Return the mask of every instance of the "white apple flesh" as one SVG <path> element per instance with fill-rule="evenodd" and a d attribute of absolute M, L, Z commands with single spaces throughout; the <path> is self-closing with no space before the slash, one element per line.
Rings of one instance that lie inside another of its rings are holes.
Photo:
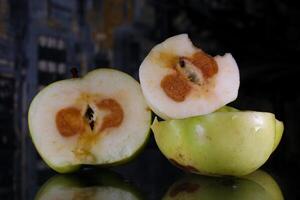
<path fill-rule="evenodd" d="M 239 72 L 238 67 L 232 55 L 228 53 L 222 56 L 211 57 L 198 48 L 194 46 L 186 34 L 182 34 L 170 38 L 155 46 L 141 64 L 139 71 L 139 76 L 143 93 L 151 109 L 160 117 L 164 119 L 178 119 L 201 115 L 210 113 L 236 99 L 238 94 L 239 84 Z"/>
<path fill-rule="evenodd" d="M 142 94 L 140 86 L 133 78 L 126 74 L 116 70 L 110 69 L 99 69 L 91 72 L 82 78 L 69 79 L 53 83 L 45 88 L 35 97 L 30 106 L 28 116 L 30 133 L 34 144 L 37 150 L 46 163 L 55 170 L 61 173 L 75 171 L 81 164 L 96 165 L 109 165 L 125 161 L 134 156 L 145 143 L 149 135 L 151 119 L 151 112 L 146 103 Z"/>

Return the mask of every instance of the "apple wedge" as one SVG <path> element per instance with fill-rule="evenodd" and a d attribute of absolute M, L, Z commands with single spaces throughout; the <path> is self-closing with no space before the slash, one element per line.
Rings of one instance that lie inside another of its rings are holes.
<path fill-rule="evenodd" d="M 237 98 L 239 86 L 239 72 L 237 64 L 231 54 L 227 53 L 223 56 L 212 57 L 200 49 L 195 47 L 189 39 L 187 34 L 182 34 L 170 38 L 155 46 L 141 64 L 139 71 L 139 77 L 143 93 L 148 104 L 155 113 L 160 117 L 164 119 L 178 119 L 207 114 L 212 112 L 234 100 Z"/>
<path fill-rule="evenodd" d="M 280 189 L 275 180 L 266 173 L 262 171 L 257 171 L 253 173 L 255 174 L 250 174 L 249 177 L 231 177 L 221 178 L 200 176 L 192 175 L 188 175 L 175 182 L 168 190 L 162 199 L 166 200 L 220 200 L 218 199 L 227 200 L 252 200 L 256 199 L 263 200 L 284 200 Z"/>
<path fill-rule="evenodd" d="M 123 180 L 112 172 L 108 171 L 97 171 L 95 172 L 85 172 L 80 174 L 72 175 L 57 175 L 51 178 L 43 185 L 35 196 L 35 200 L 71 200 L 78 199 L 87 200 L 91 199 L 120 200 L 139 200 L 143 199 L 139 191 L 134 187 Z"/>
<path fill-rule="evenodd" d="M 280 140 L 283 131 L 283 124 L 275 119 L 275 115 L 271 113 L 248 111 L 227 111 L 230 109 L 226 108 L 220 112 L 216 112 L 206 115 L 191 118 L 163 121 L 159 122 L 155 120 L 152 127 L 156 142 L 162 153 L 175 165 L 187 171 L 200 174 L 216 176 L 228 175 L 237 176 L 246 175 L 254 171 L 264 164 L 277 146 Z M 278 127 L 277 123 L 281 124 L 282 126 L 279 130 L 275 130 Z"/>
<path fill-rule="evenodd" d="M 149 133 L 151 121 L 151 112 L 145 101 L 139 84 L 130 76 L 122 72 L 111 69 L 98 69 L 89 73 L 82 78 L 77 78 L 66 80 L 56 82 L 48 86 L 38 93 L 32 102 L 29 109 L 28 118 L 29 128 L 32 140 L 37 150 L 45 162 L 52 168 L 58 172 L 64 173 L 73 171 L 79 168 L 81 164 L 94 165 L 112 165 L 124 162 L 130 159 L 139 152 L 147 140 Z"/>

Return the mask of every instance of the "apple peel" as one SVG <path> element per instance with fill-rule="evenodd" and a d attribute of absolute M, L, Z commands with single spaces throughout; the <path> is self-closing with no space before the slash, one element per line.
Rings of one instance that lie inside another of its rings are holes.
<path fill-rule="evenodd" d="M 235 176 L 241 176 L 246 175 L 254 171 L 264 164 L 280 142 L 283 130 L 283 123 L 276 120 L 272 113 L 248 111 L 235 111 L 235 108 L 223 108 L 220 112 L 216 112 L 206 115 L 189 118 L 164 121 L 159 122 L 156 118 L 151 126 L 157 144 L 162 153 L 174 164 L 178 167 L 190 172 L 195 173 L 214 176 L 230 175 Z"/>

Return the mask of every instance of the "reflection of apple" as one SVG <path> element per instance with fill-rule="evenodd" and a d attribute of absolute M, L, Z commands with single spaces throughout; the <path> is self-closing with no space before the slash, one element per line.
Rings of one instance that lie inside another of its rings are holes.
<path fill-rule="evenodd" d="M 239 72 L 238 67 L 232 55 L 228 53 L 223 56 L 218 56 L 212 57 L 193 45 L 187 34 L 182 34 L 167 39 L 163 42 L 155 46 L 144 60 L 139 69 L 139 76 L 144 96 L 152 110 L 160 117 L 164 119 L 179 119 L 211 113 L 219 108 L 236 99 L 239 87 Z"/>
<path fill-rule="evenodd" d="M 138 152 L 145 143 L 149 135 L 151 119 L 151 112 L 146 104 L 138 82 L 128 75 L 119 71 L 111 69 L 98 69 L 89 73 L 84 77 L 56 82 L 46 87 L 35 97 L 30 106 L 28 115 L 30 132 L 34 144 L 43 159 L 50 167 L 59 172 L 70 172 L 76 170 L 81 164 L 98 165 L 110 165 L 126 161 L 131 158 Z"/>
<path fill-rule="evenodd" d="M 254 171 L 267 161 L 270 155 L 278 144 L 281 138 L 283 127 L 282 122 L 276 121 L 275 116 L 271 113 L 248 111 L 236 111 L 232 108 L 224 108 L 217 112 L 206 115 L 178 120 L 171 120 L 158 122 L 156 119 L 152 127 L 158 146 L 162 152 L 173 164 L 190 172 L 209 175 L 227 175 L 240 176 L 248 174 Z M 279 126 L 279 130 L 275 129 Z"/>
<path fill-rule="evenodd" d="M 263 187 L 271 196 L 272 198 L 270 199 L 275 200 L 284 200 L 284 198 L 279 186 L 273 178 L 267 173 L 261 170 L 258 170 L 248 175 L 243 177 L 244 178 L 252 181 L 257 183 Z"/>
<path fill-rule="evenodd" d="M 273 179 L 268 175 L 264 172 L 254 172 L 255 175 L 250 179 L 246 177 L 234 178 L 217 178 L 200 176 L 194 175 L 190 175 L 178 181 L 171 186 L 163 198 L 163 200 L 219 200 L 283 200 L 283 198 L 279 187 Z M 265 184 L 261 184 L 262 181 Z"/>
<path fill-rule="evenodd" d="M 142 199 L 141 194 L 137 190 L 137 189 L 125 182 L 114 173 L 109 171 L 97 171 L 93 172 L 84 172 L 80 174 L 70 175 L 58 175 L 52 178 L 46 182 L 38 192 L 34 200 L 90 200 L 95 199 L 116 200 L 114 199 L 123 200 L 137 200 Z"/>

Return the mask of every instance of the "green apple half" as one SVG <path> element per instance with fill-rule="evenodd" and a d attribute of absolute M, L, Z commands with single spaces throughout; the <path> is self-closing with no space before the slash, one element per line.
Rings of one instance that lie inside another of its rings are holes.
<path fill-rule="evenodd" d="M 178 119 L 201 115 L 210 113 L 235 100 L 238 94 L 239 84 L 239 70 L 237 64 L 231 54 L 227 53 L 223 56 L 218 56 L 212 57 L 193 45 L 187 34 L 181 34 L 169 38 L 154 47 L 142 63 L 139 70 L 139 76 L 143 93 L 151 109 L 160 117 L 164 119 Z"/>
<path fill-rule="evenodd" d="M 151 120 L 151 112 L 146 103 L 142 94 L 140 86 L 133 78 L 122 72 L 111 69 L 98 69 L 89 73 L 82 78 L 77 78 L 55 82 L 39 92 L 32 102 L 29 109 L 28 118 L 29 128 L 32 140 L 37 150 L 45 162 L 52 168 L 60 173 L 71 172 L 79 168 L 81 164 L 96 165 L 112 165 L 127 161 L 133 157 L 145 144 L 149 135 Z"/>
<path fill-rule="evenodd" d="M 155 120 L 152 127 L 157 145 L 161 151 L 173 164 L 190 172 L 215 176 L 227 175 L 240 176 L 248 174 L 254 171 L 264 164 L 275 149 L 279 143 L 283 132 L 283 123 L 276 120 L 274 114 L 265 112 L 243 111 L 236 111 L 232 108 L 224 108 L 219 111 L 206 115 L 178 120 L 159 121 Z"/>
<path fill-rule="evenodd" d="M 143 199 L 139 191 L 133 186 L 129 184 L 112 172 L 108 171 L 99 171 L 95 172 L 85 172 L 80 174 L 70 175 L 57 175 L 49 179 L 41 188 L 35 196 L 35 200 L 75 200 L 90 200 L 95 199 L 116 200 L 114 199 L 123 200 L 138 200 Z"/>
<path fill-rule="evenodd" d="M 283 200 L 283 196 L 279 187 L 274 179 L 266 173 L 262 171 L 257 171 L 252 174 L 248 175 L 252 178 L 245 177 L 235 178 L 234 177 L 220 178 L 199 176 L 193 175 L 189 175 L 181 179 L 175 183 L 169 188 L 167 192 L 163 198 L 163 200 L 199 200 L 197 199 L 206 200 L 253 200 Z"/>

